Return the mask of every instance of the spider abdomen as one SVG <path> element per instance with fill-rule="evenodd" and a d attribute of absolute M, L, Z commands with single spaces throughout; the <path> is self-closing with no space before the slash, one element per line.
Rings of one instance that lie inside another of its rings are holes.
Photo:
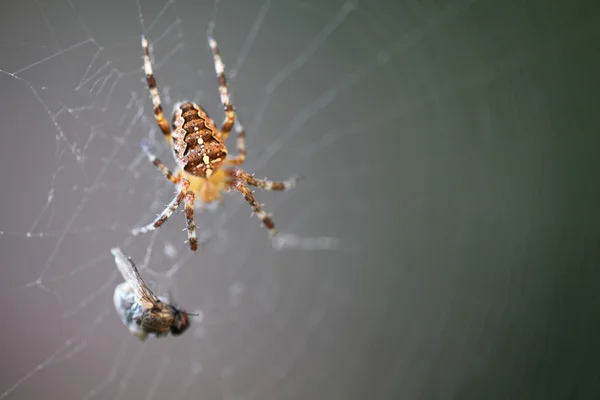
<path fill-rule="evenodd" d="M 181 169 L 192 175 L 200 177 L 209 177 L 222 166 L 227 155 L 226 147 L 218 138 L 218 132 L 213 121 L 201 107 L 191 102 L 187 102 L 176 105 L 173 116 L 173 150 L 177 161 Z"/>

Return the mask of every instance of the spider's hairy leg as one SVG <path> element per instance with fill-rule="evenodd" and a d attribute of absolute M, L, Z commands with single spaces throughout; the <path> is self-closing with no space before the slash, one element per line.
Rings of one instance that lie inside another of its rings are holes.
<path fill-rule="evenodd" d="M 142 148 L 146 154 L 148 158 L 163 174 L 168 180 L 175 184 L 177 184 L 181 181 L 181 177 L 178 175 L 174 175 L 163 162 L 154 155 L 149 148 L 146 143 L 142 143 Z"/>
<path fill-rule="evenodd" d="M 250 205 L 257 216 L 266 227 L 269 231 L 269 236 L 272 240 L 276 236 L 277 232 L 275 228 L 274 224 L 269 214 L 264 211 L 261 206 L 255 199 L 251 190 L 241 180 L 237 180 L 232 182 L 232 187 L 237 190 L 243 195 L 245 199 Z"/>
<path fill-rule="evenodd" d="M 253 175 L 249 174 L 244 171 L 240 169 L 235 170 L 228 170 L 228 174 L 234 178 L 242 181 L 248 184 L 248 185 L 258 187 L 265 190 L 274 191 L 282 191 L 291 189 L 296 187 L 298 182 L 304 178 L 299 175 L 284 181 L 273 181 L 265 179 L 256 179 Z"/>
<path fill-rule="evenodd" d="M 154 230 L 164 224 L 168 219 L 175 211 L 184 199 L 190 185 L 190 183 L 187 179 L 183 178 L 178 192 L 171 202 L 167 206 L 157 217 L 153 222 L 145 226 L 133 229 L 132 232 L 133 235 L 137 235 L 149 232 Z"/>
<path fill-rule="evenodd" d="M 144 54 L 143 56 L 144 62 L 144 69 L 146 76 L 146 78 L 154 108 L 154 112 L 155 118 L 159 126 L 165 137 L 170 143 L 171 139 L 171 133 L 169 125 L 164 116 L 162 108 L 161 101 L 152 68 L 149 51 L 149 44 L 145 35 L 142 35 L 141 42 Z"/>
<path fill-rule="evenodd" d="M 208 38 L 209 45 L 213 54 L 215 69 L 218 81 L 221 101 L 223 105 L 226 116 L 220 129 L 223 141 L 226 140 L 234 124 L 235 116 L 234 108 L 231 102 L 227 86 L 227 82 L 224 70 L 224 65 L 221 58 L 217 43 L 212 36 Z"/>
<path fill-rule="evenodd" d="M 237 144 L 238 155 L 234 157 L 228 157 L 225 162 L 229 165 L 238 165 L 242 164 L 245 160 L 246 155 L 245 138 L 245 129 L 241 123 L 238 115 L 237 121 L 235 125 L 237 136 L 237 141 L 236 146 Z M 226 136 L 225 138 L 222 140 L 226 140 Z"/>
<path fill-rule="evenodd" d="M 188 239 L 190 244 L 190 248 L 192 251 L 196 251 L 198 246 L 197 243 L 196 231 L 196 227 L 194 221 L 194 208 L 195 194 L 191 191 L 187 191 L 185 198 L 185 214 L 187 222 Z"/>

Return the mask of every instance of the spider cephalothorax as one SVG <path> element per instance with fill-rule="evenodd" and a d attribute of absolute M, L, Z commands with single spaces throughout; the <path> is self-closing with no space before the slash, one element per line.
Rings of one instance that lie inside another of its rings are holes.
<path fill-rule="evenodd" d="M 268 229 L 271 239 L 278 233 L 270 216 L 255 199 L 253 193 L 247 185 L 258 187 L 267 190 L 281 191 L 295 187 L 300 177 L 294 177 L 286 181 L 278 182 L 255 178 L 238 167 L 245 161 L 245 131 L 238 118 L 236 124 L 236 114 L 230 100 L 223 65 L 215 39 L 209 38 L 209 45 L 212 51 L 221 100 L 226 116 L 219 130 L 214 122 L 200 106 L 191 102 L 177 103 L 173 109 L 172 130 L 164 117 L 160 98 L 152 68 L 147 39 L 142 35 L 142 46 L 144 53 L 144 68 L 157 123 L 170 146 L 177 164 L 177 169 L 174 175 L 144 144 L 143 148 L 151 162 L 177 187 L 177 193 L 171 202 L 153 222 L 147 225 L 133 230 L 133 234 L 148 232 L 160 227 L 175 211 L 185 199 L 185 211 L 190 249 L 197 250 L 197 243 L 194 219 L 194 202 L 198 199 L 205 203 L 210 203 L 220 200 L 222 193 L 234 189 L 241 193 L 252 208 L 254 213 Z M 237 146 L 238 154 L 234 157 L 229 157 L 225 142 L 234 126 L 237 134 Z"/>

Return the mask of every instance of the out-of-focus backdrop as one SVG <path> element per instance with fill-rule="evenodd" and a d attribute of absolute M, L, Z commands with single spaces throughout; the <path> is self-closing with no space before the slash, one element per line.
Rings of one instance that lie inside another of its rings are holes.
<path fill-rule="evenodd" d="M 3 4 L 0 28 L 0 169 L 1 198 L 0 219 L 0 318 L 2 322 L 0 399 L 390 399 L 592 399 L 598 394 L 598 214 L 598 51 L 600 15 L 594 2 L 421 1 L 295 0 L 150 1 L 28 0 Z M 184 214 L 179 212 L 155 233 L 132 238 L 129 229 L 151 220 L 171 198 L 175 190 L 144 157 L 139 144 L 145 139 L 169 168 L 176 166 L 155 122 L 142 69 L 140 36 L 145 31 L 151 42 L 155 72 L 167 116 L 176 101 L 188 99 L 201 103 L 219 124 L 223 116 L 206 32 L 216 37 L 226 66 L 234 103 L 247 130 L 247 171 L 278 180 L 300 173 L 307 178 L 293 191 L 283 193 L 255 192 L 287 240 L 275 249 L 239 194 L 228 194 L 221 209 L 196 213 L 203 246 L 195 255 L 187 249 Z M 112 307 L 112 291 L 121 280 L 109 252 L 116 245 L 132 256 L 153 288 L 198 315 L 186 335 L 141 343 L 127 332 Z"/>

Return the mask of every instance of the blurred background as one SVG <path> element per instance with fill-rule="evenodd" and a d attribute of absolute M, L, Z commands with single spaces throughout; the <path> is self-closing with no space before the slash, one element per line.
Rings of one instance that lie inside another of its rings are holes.
<path fill-rule="evenodd" d="M 600 15 L 594 2 L 528 1 L 385 1 L 291 0 L 151 1 L 27 0 L 4 3 L 0 26 L 1 176 L 0 246 L 1 350 L 0 399 L 386 399 L 592 399 L 598 397 L 598 272 L 598 90 Z M 139 144 L 144 139 L 171 169 L 176 166 L 155 122 L 142 68 L 140 36 L 145 31 L 152 45 L 153 66 L 167 116 L 175 101 L 192 100 L 200 103 L 219 124 L 223 117 L 207 35 L 210 30 L 219 44 L 236 109 L 247 130 L 248 158 L 243 168 L 261 178 L 284 179 L 299 173 L 307 177 L 295 190 L 283 193 L 255 192 L 286 240 L 276 249 L 240 195 L 229 193 L 220 209 L 195 214 L 203 246 L 195 255 L 188 248 L 182 211 L 153 233 L 132 238 L 130 229 L 150 221 L 173 196 L 174 189 L 144 157 Z M 170 294 L 180 306 L 199 313 L 185 336 L 138 342 L 121 323 L 112 305 L 113 288 L 121 281 L 109 250 L 118 245 L 133 258 L 156 293 Z"/>

